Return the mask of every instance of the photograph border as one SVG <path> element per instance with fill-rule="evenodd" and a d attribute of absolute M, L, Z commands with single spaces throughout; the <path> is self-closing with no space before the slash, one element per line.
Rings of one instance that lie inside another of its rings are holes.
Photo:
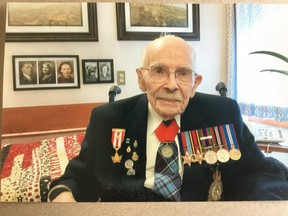
<path fill-rule="evenodd" d="M 97 3 L 87 3 L 88 21 L 88 25 L 89 31 L 87 32 L 66 32 L 52 33 L 48 31 L 46 32 L 20 33 L 16 33 L 6 32 L 5 42 L 39 42 L 44 41 L 42 42 L 55 41 L 99 41 L 98 34 L 97 8 Z M 8 16 L 8 12 L 7 10 L 7 14 Z M 34 3 L 29 3 L 32 4 Z"/>
<path fill-rule="evenodd" d="M 142 31 L 144 32 L 128 31 L 126 29 L 126 23 L 125 8 L 125 4 L 130 4 L 128 3 L 116 3 L 116 7 L 117 27 L 117 34 L 118 40 L 152 40 L 158 37 L 164 33 L 170 34 L 169 33 L 171 32 L 148 32 Z M 199 4 L 191 4 L 192 6 L 192 16 L 193 28 L 192 32 L 176 32 L 170 33 L 176 35 L 186 40 L 197 41 L 201 40 L 200 39 L 200 17 Z"/>
<path fill-rule="evenodd" d="M 23 90 L 30 90 L 57 89 L 61 89 L 80 88 L 79 56 L 77 55 L 12 55 L 13 73 L 13 87 L 14 91 Z M 40 84 L 39 74 L 40 72 L 39 63 L 42 62 L 54 62 L 55 81 L 52 83 L 45 83 Z M 59 63 L 66 62 L 73 62 L 73 79 L 74 79 L 73 83 L 58 83 L 58 71 Z M 20 65 L 25 63 L 32 64 L 34 68 L 34 79 L 36 83 L 30 84 L 20 84 L 21 75 L 20 74 Z"/>
<path fill-rule="evenodd" d="M 82 64 L 83 82 L 85 84 L 92 84 L 109 83 L 114 83 L 114 70 L 113 59 L 82 59 Z M 86 65 L 86 64 L 90 62 L 98 64 L 97 65 L 97 69 L 96 74 L 97 72 L 97 78 L 93 80 L 87 80 Z M 108 62 L 110 66 L 109 69 L 111 73 L 111 79 L 107 80 L 101 80 L 100 75 L 100 71 L 101 63 L 103 63 L 104 62 Z"/>

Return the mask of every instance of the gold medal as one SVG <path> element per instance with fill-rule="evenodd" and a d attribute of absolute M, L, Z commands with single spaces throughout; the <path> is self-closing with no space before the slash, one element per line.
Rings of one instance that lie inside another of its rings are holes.
<path fill-rule="evenodd" d="M 214 180 L 211 185 L 209 189 L 208 196 L 208 201 L 219 201 L 221 198 L 223 190 L 223 187 L 221 179 L 221 174 L 217 169 L 213 175 L 213 178 Z"/>
<path fill-rule="evenodd" d="M 202 152 L 201 154 L 197 148 L 197 152 L 198 153 L 194 154 L 194 159 L 192 159 L 192 162 L 197 162 L 201 165 L 204 160 L 205 162 L 205 157 L 204 159 Z"/>
<path fill-rule="evenodd" d="M 163 145 L 161 149 L 161 154 L 164 156 L 162 157 L 169 158 L 173 155 L 173 149 L 167 142 L 165 145 L 164 143 L 164 147 Z"/>
<path fill-rule="evenodd" d="M 217 157 L 220 162 L 225 163 L 229 160 L 230 156 L 228 151 L 226 149 L 220 148 L 217 152 Z"/>
<path fill-rule="evenodd" d="M 122 159 L 122 155 L 120 155 L 119 156 L 118 151 L 121 147 L 122 143 L 124 140 L 125 133 L 125 129 L 113 128 L 112 130 L 112 134 L 111 139 L 112 145 L 115 150 L 116 151 L 114 156 L 111 156 L 113 164 L 114 163 L 120 163 Z"/>
<path fill-rule="evenodd" d="M 209 150 L 204 154 L 204 158 L 207 163 L 213 165 L 211 164 L 215 164 L 217 161 L 217 153 L 211 150 Z"/>
<path fill-rule="evenodd" d="M 240 150 L 236 149 L 237 148 L 232 148 L 229 153 L 231 159 L 234 160 L 239 160 L 241 158 L 241 154 Z"/>
<path fill-rule="evenodd" d="M 182 156 L 183 160 L 183 165 L 188 164 L 190 166 L 191 166 L 192 160 L 192 156 L 190 155 L 189 154 L 186 150 L 185 155 L 186 156 Z"/>
<path fill-rule="evenodd" d="M 137 153 L 138 152 L 133 152 L 132 155 L 132 160 L 134 161 L 138 161 L 139 157 Z"/>
<path fill-rule="evenodd" d="M 131 151 L 131 147 L 129 145 L 126 150 L 127 153 L 130 153 Z"/>
<path fill-rule="evenodd" d="M 114 156 L 111 156 L 113 163 L 120 163 L 122 159 L 122 155 L 119 155 L 118 152 L 119 148 L 115 148 L 116 153 L 115 154 Z"/>

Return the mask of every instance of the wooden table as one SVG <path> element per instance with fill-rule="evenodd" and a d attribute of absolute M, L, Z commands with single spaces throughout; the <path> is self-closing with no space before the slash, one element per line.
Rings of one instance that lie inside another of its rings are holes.
<path fill-rule="evenodd" d="M 262 150 L 266 153 L 276 152 L 287 153 L 288 153 L 288 146 L 283 146 L 276 143 L 257 143 L 261 150 Z"/>

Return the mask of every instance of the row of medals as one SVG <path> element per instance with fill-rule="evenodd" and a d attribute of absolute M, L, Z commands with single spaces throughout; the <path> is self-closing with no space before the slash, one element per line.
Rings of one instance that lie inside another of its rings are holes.
<path fill-rule="evenodd" d="M 203 153 L 200 153 L 199 149 L 195 154 L 189 155 L 187 151 L 184 157 L 183 155 L 182 157 L 184 160 L 183 164 L 188 164 L 190 167 L 191 163 L 197 162 L 200 164 L 204 161 L 209 164 L 212 165 L 216 163 L 217 163 L 217 161 L 224 163 L 226 163 L 230 158 L 235 161 L 240 159 L 241 157 L 241 153 L 239 149 L 233 148 L 229 151 L 222 146 L 218 149 L 217 153 L 215 150 L 211 150 L 211 148 L 205 149 L 206 150 L 203 157 Z"/>
<path fill-rule="evenodd" d="M 233 160 L 239 160 L 241 157 L 241 153 L 239 149 L 233 148 L 229 151 L 226 149 L 222 147 L 226 146 L 224 145 L 220 147 L 219 147 L 218 151 L 211 150 L 211 146 L 210 148 L 203 149 L 207 151 L 205 151 L 204 156 L 203 155 L 199 150 L 194 154 L 190 155 L 187 151 L 185 154 L 186 155 L 181 157 L 184 159 L 184 164 L 188 164 L 190 167 L 191 163 L 197 162 L 201 164 L 203 160 L 204 161 L 208 162 L 207 163 L 212 165 L 216 163 L 219 161 L 223 163 L 226 163 L 230 158 Z M 161 150 L 161 154 L 166 158 L 170 158 L 173 154 L 173 149 L 167 143 L 163 146 Z"/>

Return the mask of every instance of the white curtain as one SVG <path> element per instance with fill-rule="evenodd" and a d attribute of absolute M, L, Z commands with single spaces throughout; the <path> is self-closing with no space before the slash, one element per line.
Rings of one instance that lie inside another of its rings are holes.
<path fill-rule="evenodd" d="M 258 4 L 238 4 L 227 6 L 228 21 L 227 25 L 228 47 L 227 51 L 228 57 L 228 91 L 230 91 L 230 96 L 238 101 L 242 114 L 252 116 L 277 120 L 278 121 L 288 121 L 288 76 L 276 73 L 264 72 L 260 72 L 260 70 L 267 69 L 279 69 L 288 70 L 288 64 L 274 57 L 261 54 L 250 55 L 249 53 L 262 50 L 273 51 L 284 55 L 288 57 L 288 5 Z"/>

